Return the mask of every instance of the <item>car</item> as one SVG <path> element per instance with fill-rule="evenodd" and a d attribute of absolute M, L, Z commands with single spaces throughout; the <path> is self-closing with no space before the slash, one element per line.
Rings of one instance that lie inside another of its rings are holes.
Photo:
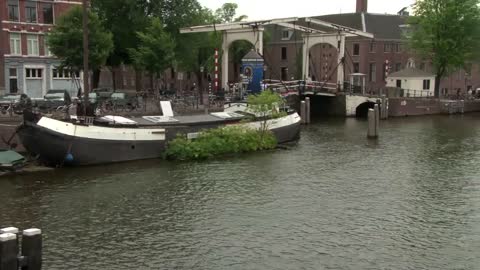
<path fill-rule="evenodd" d="M 93 93 L 97 94 L 97 97 L 101 99 L 106 99 L 110 97 L 112 93 L 116 92 L 113 89 L 109 88 L 95 88 L 97 89 L 93 89 L 92 92 Z"/>
<path fill-rule="evenodd" d="M 48 91 L 42 100 L 36 100 L 35 102 L 38 107 L 42 110 L 55 110 L 58 108 L 63 106 L 67 106 L 71 104 L 71 99 L 70 95 L 68 91 L 64 89 L 54 89 Z"/>
<path fill-rule="evenodd" d="M 110 98 L 106 101 L 107 109 L 117 111 L 131 111 L 139 107 L 139 104 L 137 96 L 130 93 L 119 92 L 115 92 L 111 94 Z"/>
<path fill-rule="evenodd" d="M 21 106 L 21 94 L 13 93 L 9 94 L 7 94 L 0 97 L 0 110 L 2 114 L 4 114 L 8 113 L 8 110 L 11 109 L 16 113 L 21 113 L 22 109 Z"/>

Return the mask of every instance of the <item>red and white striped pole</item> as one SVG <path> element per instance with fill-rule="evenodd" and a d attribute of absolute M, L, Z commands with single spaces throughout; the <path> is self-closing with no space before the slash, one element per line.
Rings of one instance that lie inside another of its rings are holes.
<path fill-rule="evenodd" d="M 214 87 L 214 92 L 216 93 L 218 90 L 218 84 L 219 66 L 219 62 L 218 60 L 219 56 L 218 49 L 215 49 L 215 70 Z"/>

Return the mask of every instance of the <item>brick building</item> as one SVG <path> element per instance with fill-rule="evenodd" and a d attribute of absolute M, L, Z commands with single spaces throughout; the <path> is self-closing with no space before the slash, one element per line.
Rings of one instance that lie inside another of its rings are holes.
<path fill-rule="evenodd" d="M 57 18 L 75 5 L 81 5 L 82 0 L 40 0 L 36 1 L 18 0 L 0 0 L 0 93 L 25 93 L 32 97 L 42 97 L 50 89 L 67 89 L 76 93 L 78 86 L 69 75 L 57 69 L 59 62 L 49 51 L 45 41 L 45 34 L 52 30 Z M 74 76 L 79 77 L 80 73 Z"/>
<path fill-rule="evenodd" d="M 365 74 L 367 91 L 374 91 L 385 86 L 386 71 L 395 72 L 405 68 L 409 60 L 413 60 L 417 68 L 432 73 L 432 66 L 428 59 L 419 59 L 409 52 L 405 37 L 408 14 L 404 9 L 395 15 L 368 13 L 367 0 L 356 0 L 357 9 L 355 13 L 325 15 L 313 18 L 375 34 L 374 40 L 361 37 L 355 37 L 347 38 L 346 46 L 345 69 L 346 81 L 353 72 Z M 301 61 L 303 41 L 302 37 L 303 33 L 280 26 L 274 25 L 267 28 L 270 33 L 271 39 L 265 46 L 264 55 L 267 65 L 266 78 L 287 80 L 296 79 L 301 79 L 301 71 L 303 63 Z M 319 44 L 310 50 L 311 61 L 309 78 L 320 81 L 336 82 L 337 49 L 327 44 Z M 464 91 L 470 88 L 480 88 L 480 71 L 479 66 L 474 64 L 466 71 L 460 70 L 441 81 L 441 94 L 455 94 L 458 89 Z M 312 28 L 316 27 L 308 25 Z"/>

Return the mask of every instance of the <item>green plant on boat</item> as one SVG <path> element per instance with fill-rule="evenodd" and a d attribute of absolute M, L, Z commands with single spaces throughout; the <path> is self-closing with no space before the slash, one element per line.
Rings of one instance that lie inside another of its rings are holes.
<path fill-rule="evenodd" d="M 284 104 L 284 101 L 280 95 L 270 90 L 266 90 L 256 95 L 249 95 L 247 98 L 248 110 L 256 116 L 251 120 L 256 121 L 261 121 L 260 131 L 262 135 L 267 133 L 269 130 L 269 121 L 267 120 L 283 117 L 288 114 L 285 112 L 281 112 L 279 108 Z"/>
<path fill-rule="evenodd" d="M 166 152 L 166 158 L 172 160 L 202 160 L 230 154 L 247 153 L 257 151 L 274 149 L 278 145 L 275 137 L 270 131 L 263 133 L 262 131 L 238 126 L 231 126 L 207 130 L 201 133 L 197 139 L 191 140 L 187 139 L 185 135 L 178 135 L 177 138 L 169 143 Z"/>

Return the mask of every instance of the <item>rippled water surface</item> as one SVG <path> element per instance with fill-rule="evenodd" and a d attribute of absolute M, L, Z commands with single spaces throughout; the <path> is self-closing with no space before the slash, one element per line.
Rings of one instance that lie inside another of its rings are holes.
<path fill-rule="evenodd" d="M 170 163 L 157 160 L 98 167 L 59 170 L 40 174 L 0 179 L 0 226 L 39 227 L 44 231 L 44 269 L 355 269 L 480 269 L 480 115 L 452 116 L 394 119 L 382 123 L 381 138 L 378 142 L 366 141 L 366 122 L 350 119 L 323 119 L 304 129 L 298 145 L 275 151 L 198 163 Z"/>

